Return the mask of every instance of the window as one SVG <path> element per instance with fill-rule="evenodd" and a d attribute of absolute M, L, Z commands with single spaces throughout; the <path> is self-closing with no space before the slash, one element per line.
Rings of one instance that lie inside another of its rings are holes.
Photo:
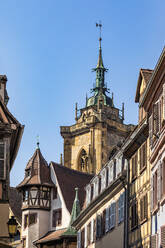
<path fill-rule="evenodd" d="M 98 193 L 102 192 L 101 191 L 101 175 L 99 178 L 99 184 Z"/>
<path fill-rule="evenodd" d="M 55 209 L 57 210 L 53 210 L 53 213 L 52 226 L 55 227 L 59 225 L 61 225 L 62 217 L 62 210 L 60 209 Z"/>
<path fill-rule="evenodd" d="M 115 180 L 116 176 L 116 159 L 114 160 L 113 169 L 113 180 Z"/>
<path fill-rule="evenodd" d="M 137 154 L 135 154 L 135 155 L 132 159 L 132 182 L 135 178 L 136 180 L 137 174 Z"/>
<path fill-rule="evenodd" d="M 56 185 L 53 189 L 53 199 L 57 199 L 57 188 Z"/>
<path fill-rule="evenodd" d="M 26 215 L 28 214 L 24 215 L 24 230 L 28 225 L 28 215 Z"/>
<path fill-rule="evenodd" d="M 37 223 L 37 213 L 33 213 L 29 214 L 29 225 L 31 225 Z"/>
<path fill-rule="evenodd" d="M 0 179 L 5 179 L 5 147 L 4 143 L 0 143 Z"/>
<path fill-rule="evenodd" d="M 144 221 L 147 220 L 148 214 L 148 201 L 147 194 L 143 196 L 140 200 L 140 219 L 142 223 Z"/>
<path fill-rule="evenodd" d="M 147 146 L 146 142 L 141 146 L 140 151 L 140 172 L 141 172 L 146 168 L 147 164 Z"/>
<path fill-rule="evenodd" d="M 109 168 L 107 166 L 106 171 L 106 187 L 108 187 L 109 179 Z"/>
<path fill-rule="evenodd" d="M 91 202 L 93 198 L 94 186 L 95 185 L 91 184 L 91 191 L 90 200 Z"/>
<path fill-rule="evenodd" d="M 138 212 L 137 206 L 137 202 L 135 203 L 131 206 L 131 229 L 135 229 L 138 225 L 138 217 L 137 210 Z"/>
<path fill-rule="evenodd" d="M 82 150 L 79 157 L 79 170 L 83 171 L 84 172 L 89 172 L 89 167 L 88 156 L 85 150 L 83 148 Z"/>

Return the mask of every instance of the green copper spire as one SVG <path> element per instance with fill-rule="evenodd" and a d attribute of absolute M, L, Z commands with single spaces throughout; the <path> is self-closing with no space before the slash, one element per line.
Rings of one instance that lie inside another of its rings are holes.
<path fill-rule="evenodd" d="M 105 81 L 105 72 L 109 71 L 108 70 L 108 69 L 104 67 L 102 55 L 102 50 L 101 41 L 102 43 L 101 32 L 102 25 L 101 23 L 97 24 L 96 22 L 96 27 L 99 27 L 100 31 L 99 44 L 99 55 L 97 64 L 96 68 L 95 68 L 92 70 L 96 72 L 96 81 L 94 86 L 92 90 L 91 90 L 94 94 L 92 97 L 88 98 L 87 102 L 86 100 L 86 107 L 93 106 L 93 105 L 97 105 L 99 101 L 99 99 L 103 98 L 103 105 L 108 106 L 114 107 L 112 99 L 106 95 L 106 92 L 110 92 L 109 91 L 106 86 Z"/>
<path fill-rule="evenodd" d="M 78 197 L 78 188 L 75 188 L 76 194 L 75 193 L 75 198 L 72 209 L 70 223 L 68 229 L 66 231 L 62 236 L 76 236 L 77 234 L 76 230 L 72 227 L 73 222 L 75 221 L 78 216 L 80 212 L 80 205 Z"/>

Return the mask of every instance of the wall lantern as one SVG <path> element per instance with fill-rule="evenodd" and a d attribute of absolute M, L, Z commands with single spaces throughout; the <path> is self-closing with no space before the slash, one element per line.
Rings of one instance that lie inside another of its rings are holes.
<path fill-rule="evenodd" d="M 7 223 L 8 227 L 8 230 L 10 237 L 15 237 L 13 236 L 17 234 L 17 225 L 18 225 L 15 218 L 13 217 L 15 216 L 11 216 L 11 217 Z"/>

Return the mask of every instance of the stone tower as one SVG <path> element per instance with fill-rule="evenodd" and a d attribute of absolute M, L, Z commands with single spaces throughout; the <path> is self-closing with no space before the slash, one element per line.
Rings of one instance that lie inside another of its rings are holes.
<path fill-rule="evenodd" d="M 96 74 L 96 79 L 95 84 L 92 90 L 93 96 L 89 98 L 86 98 L 86 106 L 78 111 L 76 103 L 75 116 L 76 123 L 70 126 L 61 126 L 60 128 L 61 134 L 64 139 L 64 165 L 73 169 L 90 173 L 98 173 L 102 167 L 108 160 L 117 144 L 121 143 L 128 135 L 133 129 L 133 125 L 127 125 L 123 123 L 124 119 L 124 103 L 121 110 L 120 110 L 114 106 L 113 96 L 108 96 L 109 91 L 106 86 L 105 81 L 105 74 L 108 70 L 104 67 L 102 55 L 101 38 L 100 36 L 99 41 L 99 56 L 97 66 L 93 70 Z"/>
<path fill-rule="evenodd" d="M 27 248 L 30 247 L 35 247 L 33 241 L 38 239 L 44 235 L 48 231 L 50 223 L 49 224 L 49 219 L 51 204 L 51 190 L 54 185 L 52 181 L 51 182 L 50 168 L 45 160 L 42 155 L 38 143 L 38 146 L 35 152 L 27 164 L 25 170 L 25 178 L 17 187 L 21 192 L 23 197 L 22 208 L 22 239 L 23 247 Z"/>

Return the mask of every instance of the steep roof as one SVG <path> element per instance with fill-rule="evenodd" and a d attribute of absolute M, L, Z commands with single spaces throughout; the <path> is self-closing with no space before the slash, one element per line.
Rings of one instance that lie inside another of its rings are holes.
<path fill-rule="evenodd" d="M 10 169 L 11 169 L 17 154 L 20 144 L 24 128 L 24 126 L 20 124 L 16 118 L 11 114 L 6 105 L 2 100 L 1 96 L 0 99 L 0 132 L 1 130 L 4 132 L 11 132 L 11 136 L 10 153 Z"/>
<path fill-rule="evenodd" d="M 52 165 L 56 175 L 62 194 L 64 198 L 65 203 L 67 208 L 70 213 L 72 212 L 72 208 L 75 196 L 75 188 L 77 188 L 79 189 L 79 193 L 78 195 L 81 209 L 82 209 L 85 199 L 85 191 L 84 187 L 88 184 L 91 179 L 92 179 L 93 175 L 86 173 L 80 172 L 66 167 L 53 162 L 51 162 Z"/>
<path fill-rule="evenodd" d="M 21 193 L 19 193 L 17 189 L 13 187 L 10 187 L 9 190 L 9 204 L 12 211 L 14 215 L 20 224 L 21 224 L 22 220 L 22 213 L 21 209 L 22 205 L 22 198 Z"/>
<path fill-rule="evenodd" d="M 51 231 L 49 232 L 45 235 L 33 243 L 37 244 L 41 244 L 44 243 L 49 242 L 60 239 L 62 234 L 66 231 L 66 228 L 58 230 L 54 231 Z"/>
<path fill-rule="evenodd" d="M 142 69 L 141 67 L 139 74 L 138 82 L 137 85 L 135 98 L 135 102 L 139 102 L 140 93 L 140 89 L 142 81 L 143 78 L 144 80 L 146 87 L 153 73 L 153 70 L 149 69 Z"/>
<path fill-rule="evenodd" d="M 52 186 L 54 185 L 51 179 L 50 174 L 50 167 L 49 167 L 40 150 L 39 147 L 38 147 L 29 161 L 26 166 L 25 171 L 25 176 L 24 180 L 16 187 L 19 188 L 24 186 L 33 185 L 39 185 Z M 28 174 L 29 172 L 29 176 Z"/>

